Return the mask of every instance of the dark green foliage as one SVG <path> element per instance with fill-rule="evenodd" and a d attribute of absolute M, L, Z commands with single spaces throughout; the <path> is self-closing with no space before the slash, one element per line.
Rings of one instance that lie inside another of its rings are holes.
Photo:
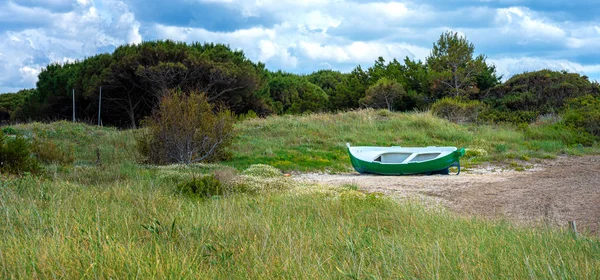
<path fill-rule="evenodd" d="M 447 31 L 436 41 L 426 62 L 414 61 L 407 57 L 400 61 L 394 58 L 389 61 L 380 56 L 366 71 L 359 65 L 349 73 L 330 70 L 320 70 L 308 75 L 300 75 L 266 70 L 265 64 L 251 62 L 242 51 L 234 50 L 223 44 L 212 44 L 174 42 L 169 40 L 145 42 L 141 44 L 120 46 L 111 54 L 101 54 L 78 61 L 63 64 L 53 63 L 41 71 L 36 90 L 25 90 L 18 93 L 0 95 L 0 123 L 19 121 L 70 119 L 72 114 L 72 90 L 75 89 L 76 114 L 78 121 L 97 122 L 99 90 L 102 86 L 102 120 L 104 124 L 136 128 L 140 121 L 153 113 L 164 95 L 173 90 L 204 93 L 209 103 L 221 108 L 227 108 L 237 115 L 243 115 L 251 111 L 262 117 L 273 113 L 278 114 L 349 110 L 365 106 L 405 111 L 416 109 L 424 110 L 443 97 L 459 97 L 463 100 L 478 100 L 485 103 L 488 109 L 479 113 L 477 119 L 494 122 L 528 123 L 536 121 L 539 116 L 563 112 L 567 100 L 585 95 L 600 96 L 600 85 L 579 74 L 546 70 L 516 75 L 501 85 L 494 65 L 487 64 L 485 55 L 474 55 L 475 46 L 464 37 L 455 32 Z M 378 102 L 373 92 L 384 92 L 377 83 L 384 80 L 398 90 L 398 96 L 394 95 L 393 102 Z"/>
<path fill-rule="evenodd" d="M 274 112 L 281 114 L 289 113 L 296 114 L 306 112 L 319 112 L 328 109 L 328 95 L 318 86 L 308 81 L 305 77 L 279 72 L 274 75 L 268 84 L 270 96 L 273 101 L 272 107 Z"/>
<path fill-rule="evenodd" d="M 241 51 L 235 51 L 222 44 L 187 44 L 168 41 L 145 42 L 141 44 L 120 46 L 111 54 L 101 54 L 78 61 L 62 64 L 50 64 L 40 73 L 36 92 L 28 97 L 24 105 L 16 116 L 20 120 L 43 120 L 70 119 L 72 115 L 72 90 L 75 89 L 76 115 L 78 120 L 97 121 L 99 91 L 102 86 L 102 123 L 127 127 L 136 127 L 141 119 L 150 115 L 164 94 L 172 89 L 180 89 L 186 91 L 196 91 L 205 93 L 211 103 L 226 106 L 237 113 L 245 113 L 252 109 L 260 115 L 268 113 L 266 95 L 260 95 L 260 90 L 266 82 L 264 65 L 254 63 L 247 59 Z M 0 108 L 0 118 L 4 110 Z"/>
<path fill-rule="evenodd" d="M 600 97 L 598 96 L 587 95 L 582 97 L 571 99 L 568 103 L 567 108 L 564 114 L 564 122 L 570 127 L 578 130 L 582 130 L 596 136 L 600 136 Z"/>
<path fill-rule="evenodd" d="M 457 123 L 476 122 L 479 116 L 485 109 L 484 104 L 478 101 L 473 100 L 469 101 L 465 101 L 455 98 L 451 98 L 447 97 L 439 100 L 431 106 L 431 110 L 433 114 L 437 116 Z"/>
<path fill-rule="evenodd" d="M 355 107 L 352 104 L 353 95 L 357 95 L 350 89 L 350 82 L 349 84 L 350 74 L 343 74 L 339 71 L 327 70 L 320 70 L 307 76 L 308 81 L 318 86 L 327 94 L 329 102 L 329 108 L 331 111 L 347 109 Z"/>
<path fill-rule="evenodd" d="M 12 137 L 5 137 L 3 132 L 0 130 L 0 173 L 5 173 L 21 175 L 25 172 L 30 172 L 34 173 L 40 170 L 40 166 L 36 159 L 31 156 L 31 145 L 23 136 L 19 135 Z"/>
<path fill-rule="evenodd" d="M 429 74 L 427 64 L 423 63 L 420 61 L 413 61 L 406 57 L 404 61 L 404 68 L 402 72 L 401 82 L 411 97 L 412 100 L 421 100 L 415 103 L 415 106 L 406 108 L 406 110 L 414 108 L 422 108 L 423 103 L 427 103 L 427 101 L 432 99 L 431 92 L 431 78 Z"/>
<path fill-rule="evenodd" d="M 512 111 L 503 110 L 498 108 L 488 108 L 489 109 L 483 111 L 480 115 L 479 118 L 484 121 L 492 123 L 503 123 L 524 124 L 531 123 L 535 121 L 539 116 L 539 112 L 535 111 L 528 111 L 524 110 Z"/>
<path fill-rule="evenodd" d="M 568 99 L 579 97 L 586 95 L 599 96 L 600 88 L 597 83 L 592 83 L 584 76 L 580 76 L 579 74 L 546 70 L 539 71 L 515 75 L 503 84 L 492 89 L 484 100 L 493 109 L 486 113 L 485 119 L 496 122 L 504 121 L 516 123 L 528 122 L 532 122 L 536 120 L 538 116 L 550 113 L 557 113 L 563 110 Z"/>
<path fill-rule="evenodd" d="M 206 198 L 207 197 L 222 195 L 224 194 L 224 188 L 220 181 L 213 175 L 207 175 L 199 178 L 195 178 L 191 180 L 178 184 L 176 188 L 178 193 L 194 197 Z"/>
<path fill-rule="evenodd" d="M 427 63 L 433 83 L 433 90 L 437 98 L 448 96 L 461 97 L 478 96 L 481 89 L 477 86 L 481 86 L 488 89 L 498 82 L 498 78 L 494 74 L 495 68 L 489 66 L 485 63 L 486 58 L 483 54 L 474 58 L 474 45 L 465 38 L 456 32 L 448 31 L 441 35 L 437 42 L 433 43 L 433 48 L 430 55 L 427 59 Z"/>
<path fill-rule="evenodd" d="M 336 91 L 329 93 L 330 107 L 332 111 L 359 108 L 359 100 L 364 97 L 368 86 L 368 74 L 359 66 L 343 77 L 345 78 L 336 86 Z"/>
<path fill-rule="evenodd" d="M 0 124 L 4 123 L 8 123 L 15 120 L 19 110 L 25 105 L 30 95 L 36 94 L 36 89 L 25 89 L 20 91 L 16 93 L 10 93 L 0 94 Z"/>
<path fill-rule="evenodd" d="M 0 130 L 6 135 L 16 135 L 17 133 L 17 132 L 13 127 L 7 126 L 8 127 L 4 127 Z"/>
<path fill-rule="evenodd" d="M 384 77 L 367 89 L 365 97 L 360 100 L 360 104 L 366 107 L 371 108 L 382 109 L 386 109 L 391 111 L 395 109 L 395 105 L 406 93 L 402 85 L 397 82 Z"/>

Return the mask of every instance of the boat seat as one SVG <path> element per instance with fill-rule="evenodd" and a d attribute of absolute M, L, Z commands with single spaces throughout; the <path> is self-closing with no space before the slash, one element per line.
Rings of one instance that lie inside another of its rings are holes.
<path fill-rule="evenodd" d="M 385 154 L 381 154 L 378 158 L 381 163 L 401 163 L 405 161 L 406 159 L 412 155 L 412 153 L 383 153 Z"/>
<path fill-rule="evenodd" d="M 416 162 L 425 161 L 437 158 L 440 154 L 441 153 L 422 153 L 424 154 L 419 154 L 414 157 L 414 158 L 409 161 L 411 162 Z"/>

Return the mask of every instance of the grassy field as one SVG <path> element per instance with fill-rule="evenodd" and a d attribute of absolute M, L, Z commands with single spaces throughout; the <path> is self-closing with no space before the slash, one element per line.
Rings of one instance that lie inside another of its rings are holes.
<path fill-rule="evenodd" d="M 350 167 L 344 148 L 346 141 L 356 145 L 453 145 L 481 149 L 466 161 L 472 163 L 501 160 L 507 161 L 551 157 L 562 154 L 597 153 L 598 147 L 582 147 L 576 144 L 578 134 L 560 130 L 556 125 L 543 125 L 521 128 L 490 126 L 455 125 L 422 113 L 401 114 L 368 110 L 333 115 L 319 114 L 296 117 L 288 116 L 249 120 L 237 125 L 240 133 L 232 150 L 232 159 L 224 164 L 236 167 L 238 171 L 220 164 L 199 164 L 188 166 L 149 166 L 136 163 L 135 132 L 63 122 L 15 126 L 16 130 L 26 135 L 43 135 L 64 149 L 72 149 L 76 159 L 73 166 L 47 165 L 44 173 L 38 176 L 26 175 L 20 178 L 0 174 L 0 279 L 21 278 L 168 278 L 255 278 L 352 279 L 375 278 L 489 278 L 600 279 L 600 240 L 596 237 L 576 236 L 557 228 L 522 228 L 506 222 L 461 218 L 440 209 L 425 208 L 413 202 L 398 203 L 378 194 L 364 194 L 353 186 L 333 187 L 300 184 L 277 173 L 258 172 L 245 168 L 255 163 L 269 163 L 285 170 L 316 171 L 348 171 Z M 238 192 L 210 198 L 200 199 L 177 193 L 177 184 L 213 172 Z"/>
<path fill-rule="evenodd" d="M 450 146 L 463 147 L 471 150 L 462 161 L 467 166 L 484 162 L 506 163 L 522 169 L 530 159 L 553 158 L 559 155 L 580 155 L 600 152 L 600 147 L 589 138 L 580 133 L 568 130 L 559 124 L 535 124 L 519 128 L 507 125 L 476 125 L 472 124 L 458 125 L 433 116 L 429 112 L 417 113 L 394 113 L 384 110 L 362 110 L 335 114 L 313 114 L 301 116 L 283 116 L 248 120 L 238 125 L 239 135 L 232 150 L 233 159 L 225 164 L 243 168 L 255 163 L 265 163 L 286 171 L 311 171 L 352 172 L 346 148 L 346 143 L 356 146 Z"/>
<path fill-rule="evenodd" d="M 151 172 L 140 172 L 135 176 L 104 183 L 88 184 L 63 180 L 44 180 L 30 177 L 2 182 L 0 189 L 0 279 L 17 278 L 161 278 L 299 278 L 308 279 L 341 278 L 359 279 L 368 278 L 487 278 L 598 279 L 600 275 L 600 243 L 598 239 L 582 237 L 576 239 L 571 234 L 557 230 L 516 228 L 506 223 L 457 218 L 441 210 L 426 210 L 416 204 L 401 204 L 377 195 L 367 195 L 351 190 L 331 190 L 310 186 L 295 186 L 286 191 L 266 192 L 255 195 L 242 194 L 199 200 L 174 194 L 172 184 Z"/>

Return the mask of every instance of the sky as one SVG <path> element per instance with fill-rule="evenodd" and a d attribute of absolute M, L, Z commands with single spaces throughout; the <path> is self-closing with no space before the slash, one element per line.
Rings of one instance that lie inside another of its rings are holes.
<path fill-rule="evenodd" d="M 408 58 L 425 61 L 434 43 L 444 31 L 457 31 L 475 45 L 475 54 L 486 54 L 488 63 L 493 63 L 504 79 L 518 73 L 543 69 L 564 70 L 589 76 L 593 80 L 600 80 L 600 4 L 595 1 L 563 0 L 456 0 L 390 1 L 328 0 L 172 0 L 168 1 L 126 0 L 0 0 L 0 93 L 35 87 L 38 73 L 49 63 L 74 61 L 100 53 L 112 52 L 119 45 L 161 39 L 191 42 L 207 42 L 224 43 L 235 49 L 241 49 L 251 60 L 264 62 L 270 70 L 282 70 L 295 73 L 309 73 L 321 69 L 331 69 L 348 72 L 358 65 L 369 68 L 380 55 L 387 60 Z"/>

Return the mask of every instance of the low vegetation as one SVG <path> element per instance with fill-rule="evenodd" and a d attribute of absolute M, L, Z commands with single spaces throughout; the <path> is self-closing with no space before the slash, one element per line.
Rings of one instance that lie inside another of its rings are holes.
<path fill-rule="evenodd" d="M 467 152 L 468 157 L 462 158 L 462 164 L 468 166 L 484 162 L 508 163 L 519 162 L 516 166 L 529 165 L 525 162 L 535 159 L 553 158 L 560 155 L 579 155 L 600 152 L 596 136 L 569 128 L 564 122 L 556 120 L 517 126 L 509 124 L 486 125 L 466 124 L 456 124 L 434 116 L 427 112 L 396 113 L 385 110 L 368 109 L 334 114 L 315 114 L 299 116 L 281 116 L 248 120 L 237 125 L 239 133 L 232 147 L 233 159 L 224 163 L 240 168 L 244 168 L 252 164 L 265 163 L 286 171 L 352 172 L 345 143 L 355 146 L 365 145 L 398 146 L 455 146 L 480 151 L 476 154 Z"/>
<path fill-rule="evenodd" d="M 144 122 L 145 128 L 137 139 L 138 150 L 149 164 L 168 164 L 172 163 L 187 164 L 198 162 L 219 160 L 225 156 L 224 149 L 230 145 L 233 137 L 233 128 L 234 118 L 229 110 L 216 109 L 209 103 L 206 95 L 195 92 L 170 91 L 162 98 L 159 108 L 148 118 Z"/>
<path fill-rule="evenodd" d="M 239 194 L 202 198 L 179 195 L 173 191 L 175 186 L 160 178 L 161 169 L 137 167 L 129 176 L 111 181 L 91 183 L 63 178 L 51 180 L 33 177 L 5 180 L 0 183 L 0 199 L 3 213 L 0 217 L 0 278 L 245 278 L 304 278 L 308 279 L 341 278 L 590 278 L 600 278 L 600 243 L 596 238 L 573 237 L 570 233 L 547 228 L 518 228 L 507 223 L 458 218 L 442 210 L 427 210 L 416 204 L 395 202 L 380 196 L 342 188 L 331 190 L 321 186 L 298 186 L 286 191 Z M 102 176 L 115 177 L 111 168 L 101 169 Z M 80 172 L 79 178 L 91 175 Z"/>
<path fill-rule="evenodd" d="M 352 185 L 337 187 L 297 183 L 281 171 L 350 171 L 344 144 L 455 145 L 469 147 L 467 163 L 495 160 L 526 160 L 530 157 L 551 157 L 561 154 L 597 153 L 597 146 L 579 146 L 586 136 L 568 129 L 559 121 L 524 126 L 455 124 L 426 113 L 398 113 L 370 109 L 345 113 L 271 117 L 264 119 L 250 118 L 234 126 L 239 133 L 230 149 L 233 159 L 223 164 L 145 165 L 136 147 L 136 136 L 143 130 L 122 130 L 66 122 L 34 123 L 2 128 L 11 135 L 32 144 L 39 137 L 52 142 L 59 160 L 40 161 L 41 172 L 37 175 L 25 173 L 17 177 L 2 172 L 0 184 L 0 278 L 317 278 L 600 278 L 600 240 L 585 234 L 577 236 L 557 228 L 522 228 L 506 222 L 459 218 L 441 209 L 428 209 L 409 201 L 399 203 L 377 193 L 364 193 Z"/>

